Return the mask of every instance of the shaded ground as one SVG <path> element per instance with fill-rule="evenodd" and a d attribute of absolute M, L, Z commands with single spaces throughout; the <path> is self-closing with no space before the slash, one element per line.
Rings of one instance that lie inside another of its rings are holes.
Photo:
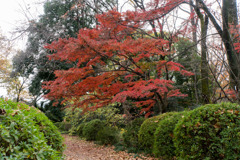
<path fill-rule="evenodd" d="M 97 145 L 92 142 L 81 140 L 79 137 L 75 136 L 71 136 L 64 134 L 63 136 L 65 140 L 64 143 L 66 146 L 66 150 L 64 151 L 64 155 L 66 156 L 65 160 L 154 160 L 154 158 L 150 158 L 142 156 L 144 158 L 134 158 L 133 155 L 122 151 L 118 152 L 114 151 L 114 149 L 113 147 L 109 147 Z"/>

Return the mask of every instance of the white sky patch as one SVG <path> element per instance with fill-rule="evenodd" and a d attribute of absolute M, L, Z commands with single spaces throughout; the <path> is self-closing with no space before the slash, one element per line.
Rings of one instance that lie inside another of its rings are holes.
<path fill-rule="evenodd" d="M 28 21 L 33 19 L 37 19 L 39 15 L 41 15 L 43 12 L 43 4 L 44 0 L 1 0 L 0 3 L 0 27 L 3 34 L 9 38 L 12 38 L 12 34 L 16 29 L 16 28 L 20 27 L 25 24 L 27 24 Z"/>
<path fill-rule="evenodd" d="M 9 39 L 11 40 L 15 38 L 16 38 L 17 35 L 13 35 L 13 34 L 16 30 L 16 29 L 28 24 L 28 21 L 32 20 L 36 20 L 40 14 L 41 15 L 43 12 L 43 2 L 46 0 L 1 0 L 0 3 L 0 29 L 1 33 Z M 13 43 L 13 48 L 16 50 L 23 49 L 25 45 L 26 41 L 26 37 L 18 37 Z M 4 84 L 0 84 L 0 96 L 6 96 L 7 93 L 5 89 L 3 88 Z"/>

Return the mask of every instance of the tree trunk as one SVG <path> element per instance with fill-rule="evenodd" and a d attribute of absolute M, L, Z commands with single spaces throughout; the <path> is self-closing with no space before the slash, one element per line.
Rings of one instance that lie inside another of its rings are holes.
<path fill-rule="evenodd" d="M 159 96 L 159 93 L 155 92 L 155 96 L 157 100 L 157 103 L 156 103 L 159 109 L 159 114 L 165 113 L 168 105 L 167 94 L 168 93 L 164 93 L 164 97 L 163 98 L 160 94 Z"/>
<path fill-rule="evenodd" d="M 235 90 L 237 93 L 240 86 L 239 79 L 240 79 L 239 75 L 240 65 L 239 57 L 236 53 L 234 49 L 233 42 L 231 38 L 231 34 L 229 30 L 229 23 L 236 25 L 238 24 L 236 0 L 222 0 L 222 24 L 223 28 L 219 25 L 213 14 L 212 14 L 207 6 L 203 0 L 196 0 L 201 6 L 201 7 L 205 12 L 208 16 L 219 34 L 220 35 L 225 47 L 229 66 L 230 84 L 230 88 Z"/>
<path fill-rule="evenodd" d="M 229 23 L 235 26 L 238 25 L 238 18 L 237 9 L 237 5 L 236 0 L 227 0 L 229 3 L 229 10 L 228 8 L 229 13 L 228 20 L 229 18 Z"/>
<path fill-rule="evenodd" d="M 130 110 L 131 108 L 127 102 L 124 102 L 122 105 L 124 113 L 126 116 L 127 121 L 130 121 L 131 120 L 133 116 L 131 115 Z"/>
<path fill-rule="evenodd" d="M 197 46 L 197 21 L 194 20 L 194 18 L 191 19 L 191 24 L 194 29 L 192 33 L 192 38 L 195 45 L 194 50 L 195 53 L 197 53 L 197 49 L 198 51 Z M 198 79 L 197 78 L 196 70 L 194 69 L 194 92 L 197 105 L 199 102 L 198 90 L 197 83 Z M 193 6 L 193 2 L 194 1 L 190 0 L 190 9 L 192 14 L 194 12 L 194 8 L 191 6 Z M 195 68 L 195 67 L 192 66 L 192 68 Z M 193 65 L 195 65 L 194 63 Z"/>
<path fill-rule="evenodd" d="M 202 87 L 202 100 L 204 104 L 208 104 L 210 101 L 209 84 L 209 73 L 208 68 L 207 53 L 207 49 L 206 40 L 208 25 L 208 17 L 209 16 L 205 15 L 205 18 L 200 19 L 201 23 L 201 40 L 202 38 L 201 45 L 201 69 Z"/>
<path fill-rule="evenodd" d="M 229 75 L 230 73 L 230 87 L 235 90 L 239 88 L 239 64 L 238 57 L 234 50 L 233 43 L 232 38 L 231 40 L 231 35 L 229 31 L 229 23 L 236 24 L 237 22 L 237 15 L 234 15 L 236 10 L 233 8 L 229 8 L 234 6 L 234 1 L 236 0 L 223 0 L 222 14 L 223 32 L 222 38 L 225 45 L 226 50 L 227 54 L 227 57 L 230 68 Z"/>
<path fill-rule="evenodd" d="M 208 68 L 207 53 L 207 48 L 206 39 L 208 27 L 208 22 L 209 24 L 208 16 L 205 14 L 204 16 L 200 11 L 197 4 L 197 8 L 195 8 L 197 14 L 200 20 L 201 30 L 201 78 L 202 98 L 202 103 L 207 104 L 210 102 L 209 82 L 209 72 Z"/>

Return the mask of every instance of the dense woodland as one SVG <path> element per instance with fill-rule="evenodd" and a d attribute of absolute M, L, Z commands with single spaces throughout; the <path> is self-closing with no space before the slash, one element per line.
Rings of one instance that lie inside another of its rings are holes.
<path fill-rule="evenodd" d="M 44 3 L 44 14 L 40 15 L 38 20 L 31 20 L 25 26 L 24 33 L 28 35 L 26 49 L 17 52 L 10 63 L 2 53 L 0 59 L 1 79 L 3 84 L 7 86 L 9 97 L 18 102 L 22 101 L 39 109 L 61 129 L 71 134 L 76 134 L 90 140 L 97 140 L 104 144 L 110 143 L 125 147 L 133 152 L 137 152 L 140 147 L 144 153 L 153 154 L 158 157 L 176 158 L 172 148 L 159 153 L 160 140 L 157 135 L 162 130 L 153 123 L 166 119 L 161 125 L 166 128 L 170 126 L 172 137 L 179 140 L 174 141 L 178 156 L 193 159 L 201 159 L 205 156 L 211 159 L 216 158 L 213 153 L 217 153 L 222 160 L 231 154 L 229 150 L 223 153 L 213 149 L 212 154 L 204 155 L 205 150 L 198 153 L 197 145 L 192 150 L 192 156 L 180 150 L 195 141 L 189 142 L 180 133 L 186 132 L 179 126 L 174 128 L 179 119 L 189 112 L 181 124 L 185 126 L 190 117 L 204 117 L 203 113 L 208 109 L 206 115 L 213 116 L 215 120 L 217 114 L 221 115 L 223 107 L 231 107 L 223 110 L 237 117 L 239 112 L 237 107 L 240 102 L 240 55 L 239 15 L 237 0 L 131 0 L 127 1 L 111 0 L 49 0 Z M 7 45 L 2 34 L 0 41 L 2 52 L 6 54 L 11 52 L 11 46 Z M 120 129 L 124 127 L 123 142 L 118 141 L 116 137 Z M 215 129 L 221 128 L 217 121 L 213 121 L 207 116 Z M 193 125 L 201 128 L 203 121 L 198 121 Z M 207 135 L 201 135 L 199 131 L 200 137 L 208 139 Z M 103 128 L 104 124 L 109 124 L 109 128 Z M 184 142 L 189 143 L 185 146 L 180 145 Z M 240 153 L 239 148 L 233 153 Z M 215 110 L 212 104 L 217 104 Z M 103 136 L 115 137 L 109 139 Z M 206 108 L 200 106 L 208 104 Z M 109 131 L 115 135 L 108 135 Z M 155 134 L 155 141 L 151 140 Z"/>

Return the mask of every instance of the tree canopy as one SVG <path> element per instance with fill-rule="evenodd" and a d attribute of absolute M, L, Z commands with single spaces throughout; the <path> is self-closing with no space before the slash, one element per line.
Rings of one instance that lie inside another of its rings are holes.
<path fill-rule="evenodd" d="M 137 33 L 145 23 L 137 20 L 133 12 L 120 13 L 114 10 L 97 16 L 99 24 L 95 29 L 80 29 L 79 33 L 77 38 L 61 39 L 52 43 L 46 47 L 55 53 L 49 59 L 64 61 L 76 64 L 68 70 L 59 70 L 55 72 L 57 78 L 53 81 L 46 82 L 44 88 L 51 91 L 45 96 L 50 99 L 55 99 L 64 98 L 73 101 L 75 105 L 82 107 L 85 109 L 103 107 L 110 103 L 117 102 L 123 103 L 129 99 L 139 107 L 143 107 L 142 112 L 148 112 L 149 116 L 152 106 L 157 105 L 160 113 L 166 112 L 167 103 L 168 98 L 173 97 L 182 97 L 186 96 L 173 87 L 173 81 L 168 77 L 174 72 L 179 72 L 185 76 L 189 76 L 193 74 L 185 70 L 183 66 L 170 60 L 163 59 L 172 53 L 169 43 L 172 43 L 161 38 L 152 38 L 148 36 Z"/>

